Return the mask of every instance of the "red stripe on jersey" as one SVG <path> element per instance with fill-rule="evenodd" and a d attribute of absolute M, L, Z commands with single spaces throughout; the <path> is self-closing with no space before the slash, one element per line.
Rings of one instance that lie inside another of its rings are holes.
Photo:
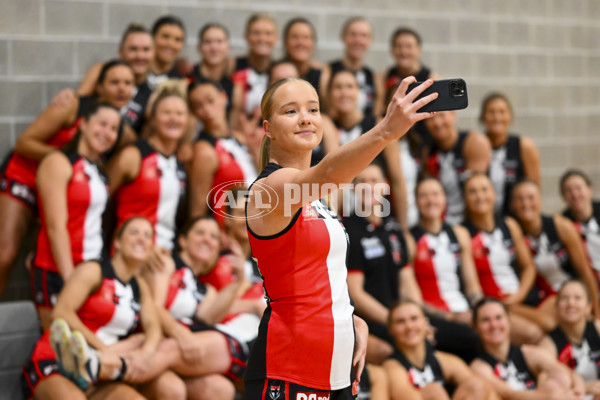
<path fill-rule="evenodd" d="M 229 261 L 224 257 L 219 257 L 217 263 L 209 273 L 205 275 L 198 277 L 198 280 L 206 284 L 209 284 L 219 291 L 230 284 L 234 281 L 233 270 L 231 265 Z"/>
<path fill-rule="evenodd" d="M 503 292 L 496 282 L 494 276 L 489 260 L 489 251 L 483 242 L 483 236 L 480 231 L 472 237 L 472 246 L 473 256 L 481 285 L 485 295 L 499 299 L 505 297 Z"/>
<path fill-rule="evenodd" d="M 212 188 L 219 187 L 219 189 L 213 191 L 210 203 L 213 209 L 221 211 L 213 213 L 214 217 L 219 223 L 222 228 L 224 227 L 224 221 L 223 214 L 225 207 L 222 197 L 233 185 L 227 183 L 230 182 L 236 182 L 238 185 L 246 181 L 246 177 L 241 167 L 235 158 L 225 147 L 221 140 L 217 140 L 214 147 L 218 158 L 218 168 L 213 179 Z M 222 205 L 219 208 L 218 204 Z"/>
<path fill-rule="evenodd" d="M 165 303 L 165 307 L 168 311 L 170 309 L 173 302 L 177 296 L 183 282 L 185 273 L 185 268 L 181 268 L 176 270 L 173 273 L 169 284 Z"/>
<path fill-rule="evenodd" d="M 87 328 L 95 333 L 102 327 L 108 324 L 113 317 L 116 307 L 114 300 L 115 290 L 115 283 L 114 279 L 103 279 L 100 288 L 86 299 L 85 303 L 81 306 L 77 313 L 79 317 Z"/>
<path fill-rule="evenodd" d="M 441 178 L 440 177 L 440 165 L 439 154 L 438 152 L 434 152 L 429 158 L 427 161 L 427 170 L 437 179 Z"/>
<path fill-rule="evenodd" d="M 120 227 L 124 222 L 133 217 L 140 216 L 149 220 L 154 227 L 158 220 L 158 201 L 160 197 L 160 171 L 158 167 L 158 153 L 154 152 L 142 159 L 138 176 L 132 181 L 120 187 L 116 194 L 115 198 L 117 222 L 117 227 Z"/>
<path fill-rule="evenodd" d="M 416 255 L 414 261 L 414 268 L 415 276 L 420 287 L 425 302 L 445 311 L 450 311 L 449 307 L 441 296 L 441 291 L 438 285 L 438 279 L 433 259 L 433 255 L 427 240 L 427 236 L 426 234 L 421 237 L 417 243 Z"/>

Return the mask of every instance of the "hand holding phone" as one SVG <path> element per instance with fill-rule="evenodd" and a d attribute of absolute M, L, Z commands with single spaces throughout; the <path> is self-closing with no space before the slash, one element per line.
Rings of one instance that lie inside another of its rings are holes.
<path fill-rule="evenodd" d="M 434 100 L 419 109 L 418 112 L 426 112 L 443 111 L 465 109 L 468 105 L 468 99 L 466 82 L 462 79 L 458 78 L 459 79 L 450 79 L 434 81 L 434 83 L 416 98 L 415 101 L 437 91 L 438 97 Z M 422 83 L 423 82 L 418 82 L 411 84 L 408 88 L 407 93 L 409 92 Z"/>

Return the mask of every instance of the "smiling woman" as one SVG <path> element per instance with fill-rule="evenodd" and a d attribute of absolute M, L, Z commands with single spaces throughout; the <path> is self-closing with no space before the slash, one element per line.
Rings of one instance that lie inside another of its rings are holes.
<path fill-rule="evenodd" d="M 272 85 L 264 95 L 261 106 L 265 135 L 263 139 L 261 159 L 264 169 L 250 190 L 259 193 L 267 186 L 282 199 L 271 212 L 258 218 L 246 219 L 252 250 L 264 279 L 265 292 L 269 300 L 260 325 L 258 338 L 252 350 L 246 376 L 246 399 L 268 399 L 268 392 L 285 390 L 285 397 L 295 398 L 298 393 L 330 394 L 335 399 L 351 399 L 350 377 L 353 364 L 357 376 L 361 376 L 366 349 L 367 328 L 365 322 L 353 315 L 346 282 L 347 234 L 336 216 L 321 199 L 328 194 L 324 188 L 348 183 L 376 157 L 389 142 L 403 135 L 414 122 L 429 117 L 430 113 L 417 113 L 418 108 L 437 97 L 435 93 L 413 103 L 417 95 L 431 85 L 431 80 L 406 95 L 406 90 L 414 78 L 404 80 L 390 105 L 383 121 L 368 132 L 325 156 L 319 164 L 310 168 L 312 150 L 322 140 L 323 128 L 318 95 L 310 83 L 297 79 L 284 79 Z M 257 215 L 256 195 L 251 195 L 247 204 L 247 215 Z M 291 197 L 288 190 L 292 188 L 312 188 L 305 196 Z"/>

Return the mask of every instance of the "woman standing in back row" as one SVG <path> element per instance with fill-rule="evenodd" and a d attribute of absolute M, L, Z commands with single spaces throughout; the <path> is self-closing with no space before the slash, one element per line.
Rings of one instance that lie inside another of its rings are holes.
<path fill-rule="evenodd" d="M 413 103 L 417 95 L 433 83 L 428 81 L 407 95 L 406 90 L 415 78 L 408 78 L 403 81 L 382 122 L 365 134 L 327 155 L 319 164 L 310 169 L 311 151 L 320 141 L 323 133 L 318 95 L 312 86 L 301 80 L 290 79 L 279 81 L 267 90 L 261 105 L 265 135 L 262 145 L 261 163 L 264 169 L 251 189 L 246 211 L 252 252 L 261 270 L 268 302 L 249 361 L 245 387 L 247 399 L 270 399 L 285 391 L 285 397 L 296 398 L 298 394 L 329 397 L 333 399 L 350 399 L 352 395 L 350 385 L 351 364 L 356 367 L 356 375 L 360 377 L 364 364 L 367 331 L 364 321 L 354 316 L 346 283 L 346 261 L 347 245 L 346 232 L 336 216 L 321 199 L 329 194 L 326 187 L 348 183 L 376 157 L 388 143 L 403 135 L 414 122 L 429 117 L 431 113 L 416 113 L 418 109 L 438 96 L 433 94 Z M 258 195 L 265 199 L 267 194 L 277 194 L 282 201 L 272 207 L 270 213 L 261 213 Z M 289 188 L 299 189 L 304 186 L 316 188 L 305 197 L 283 196 Z M 356 340 L 353 332 L 356 323 Z"/>

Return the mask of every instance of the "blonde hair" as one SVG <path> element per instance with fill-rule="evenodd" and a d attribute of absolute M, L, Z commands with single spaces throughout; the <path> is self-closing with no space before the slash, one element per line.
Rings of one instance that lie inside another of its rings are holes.
<path fill-rule="evenodd" d="M 305 81 L 298 78 L 285 78 L 274 83 L 270 86 L 268 88 L 264 94 L 261 101 L 261 111 L 262 119 L 269 122 L 273 112 L 273 97 L 276 91 L 282 86 L 289 82 L 298 81 Z M 262 171 L 269 161 L 270 157 L 271 144 L 271 140 L 265 132 L 260 144 L 259 167 L 259 171 Z"/>

